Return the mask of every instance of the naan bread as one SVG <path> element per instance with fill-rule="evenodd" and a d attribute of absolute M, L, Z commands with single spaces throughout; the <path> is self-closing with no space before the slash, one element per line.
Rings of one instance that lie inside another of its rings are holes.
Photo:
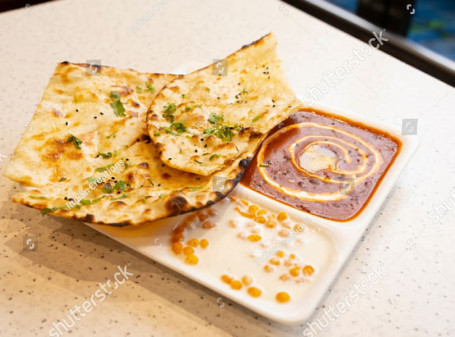
<path fill-rule="evenodd" d="M 164 164 L 160 159 L 147 133 L 146 112 L 154 97 L 175 75 L 152 74 L 101 66 L 94 75 L 85 64 L 60 63 L 50 81 L 40 103 L 4 174 L 12 180 L 31 186 L 27 191 L 19 193 L 13 197 L 13 201 L 42 210 L 43 214 L 50 214 L 94 223 L 114 225 L 135 225 L 201 208 L 214 203 L 228 194 L 235 187 L 263 137 L 250 138 L 247 147 L 233 162 L 215 175 L 202 177 L 191 173 L 179 171 Z"/>
<path fill-rule="evenodd" d="M 229 165 L 248 148 L 250 138 L 265 134 L 277 124 L 288 117 L 299 105 L 286 80 L 275 50 L 276 40 L 274 35 L 270 34 L 239 50 L 220 62 L 187 75 L 181 75 L 165 86 L 155 99 L 148 112 L 148 130 L 162 161 L 172 167 L 204 176 L 208 176 Z M 225 69 L 228 74 L 221 74 Z"/>
<path fill-rule="evenodd" d="M 12 180 L 31 186 L 42 186 L 65 179 L 89 176 L 96 167 L 106 166 L 106 161 L 100 153 L 107 156 L 134 144 L 140 136 L 147 134 L 145 120 L 146 112 L 156 94 L 175 76 L 169 75 L 146 73 L 103 66 L 90 68 L 88 64 L 73 64 L 64 61 L 58 65 L 46 88 L 42 98 L 5 171 L 4 175 Z M 119 94 L 125 111 L 121 114 L 121 109 L 114 110 L 115 99 L 111 99 L 111 91 Z M 71 135 L 81 140 L 80 149 L 76 146 L 77 140 L 69 141 Z"/>

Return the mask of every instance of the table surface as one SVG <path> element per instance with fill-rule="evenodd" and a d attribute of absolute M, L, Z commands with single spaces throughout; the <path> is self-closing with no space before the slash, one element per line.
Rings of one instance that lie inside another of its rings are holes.
<path fill-rule="evenodd" d="M 382 209 L 367 231 L 341 274 L 310 321 L 312 325 L 284 326 L 261 317 L 177 274 L 75 221 L 40 215 L 37 211 L 10 202 L 19 185 L 0 177 L 0 336 L 48 336 L 53 323 L 66 317 L 71 309 L 89 299 L 101 283 L 112 278 L 118 267 L 126 265 L 133 276 L 71 328 L 71 336 L 317 336 L 455 336 L 455 274 L 455 226 L 455 139 L 453 135 L 455 96 L 453 88 L 375 49 L 360 57 L 358 53 L 366 45 L 338 30 L 289 6 L 275 0 L 165 0 L 153 1 L 65 0 L 0 14 L 0 169 L 3 170 L 30 119 L 56 64 L 61 61 L 83 62 L 100 59 L 103 64 L 149 72 L 168 72 L 193 69 L 219 59 L 270 31 L 275 32 L 279 42 L 278 51 L 294 89 L 301 98 L 320 88 L 315 101 L 401 129 L 403 119 L 417 119 L 420 147 Z M 354 292 L 358 292 L 355 301 L 349 301 L 347 312 L 332 310 Z M 367 281 L 380 266 L 384 270 L 378 282 Z M 37 243 L 32 251 L 23 241 L 30 237 Z"/>

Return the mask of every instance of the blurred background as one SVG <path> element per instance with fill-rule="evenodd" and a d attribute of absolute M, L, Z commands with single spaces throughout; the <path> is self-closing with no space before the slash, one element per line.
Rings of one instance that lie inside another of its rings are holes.
<path fill-rule="evenodd" d="M 381 50 L 455 87 L 455 0 L 282 0 L 320 19 L 337 28 L 366 42 L 371 38 L 371 33 L 379 28 L 385 29 L 385 36 L 390 40 Z M 0 12 L 27 7 L 48 1 L 50 0 L 0 0 Z M 157 0 L 150 0 L 151 3 Z"/>

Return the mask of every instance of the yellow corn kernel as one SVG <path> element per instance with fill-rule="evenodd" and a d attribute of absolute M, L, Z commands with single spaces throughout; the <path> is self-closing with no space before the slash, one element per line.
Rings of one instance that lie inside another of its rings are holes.
<path fill-rule="evenodd" d="M 246 286 L 250 286 L 248 285 L 252 284 L 253 280 L 251 276 L 247 275 L 246 275 L 242 277 L 242 283 Z"/>
<path fill-rule="evenodd" d="M 179 242 L 184 240 L 184 234 L 182 233 L 176 233 L 178 234 L 174 234 L 171 239 L 172 242 Z"/>
<path fill-rule="evenodd" d="M 253 215 L 252 215 L 246 212 L 243 212 L 242 209 L 241 211 L 239 207 L 235 207 L 235 209 L 238 213 L 244 217 L 248 218 L 252 218 L 255 216 Z"/>
<path fill-rule="evenodd" d="M 248 206 L 249 204 L 249 202 L 247 200 L 243 199 L 240 200 L 243 205 Z"/>
<path fill-rule="evenodd" d="M 287 213 L 285 212 L 280 212 L 277 217 L 278 222 L 279 221 L 283 221 L 287 219 L 288 217 Z"/>
<path fill-rule="evenodd" d="M 256 213 L 258 216 L 265 215 L 267 212 L 267 210 L 263 209 L 261 209 Z"/>
<path fill-rule="evenodd" d="M 295 262 L 290 259 L 288 259 L 284 261 L 284 265 L 288 267 L 292 266 L 294 263 Z"/>
<path fill-rule="evenodd" d="M 282 274 L 279 278 L 281 279 L 279 280 L 286 281 L 290 279 L 289 275 L 285 274 Z"/>
<path fill-rule="evenodd" d="M 187 245 L 192 247 L 197 248 L 199 245 L 199 240 L 196 238 L 192 238 L 194 239 L 191 239 L 187 241 Z"/>
<path fill-rule="evenodd" d="M 201 227 L 205 229 L 210 229 L 214 227 L 216 227 L 216 223 L 212 221 L 208 220 L 207 220 L 202 223 Z"/>
<path fill-rule="evenodd" d="M 199 212 L 198 215 L 198 217 L 199 221 L 203 222 L 204 221 L 209 217 L 209 215 L 203 212 Z"/>
<path fill-rule="evenodd" d="M 299 224 L 295 224 L 293 228 L 294 230 L 295 231 L 297 232 L 301 232 L 305 229 L 302 228 L 304 227 Z"/>
<path fill-rule="evenodd" d="M 289 301 L 290 299 L 290 295 L 286 292 L 280 292 L 276 294 L 276 300 L 281 303 L 284 303 Z"/>
<path fill-rule="evenodd" d="M 280 266 L 280 261 L 279 259 L 274 257 L 275 258 L 271 258 L 269 261 L 270 264 L 278 266 L 279 264 Z"/>
<path fill-rule="evenodd" d="M 232 289 L 236 290 L 240 290 L 242 287 L 243 286 L 241 282 L 237 280 L 232 280 L 234 281 L 231 281 L 230 285 Z"/>
<path fill-rule="evenodd" d="M 296 267 L 291 268 L 289 271 L 289 272 L 293 277 L 297 277 L 300 273 L 300 268 L 296 266 Z"/>
<path fill-rule="evenodd" d="M 281 257 L 285 256 L 284 255 L 284 252 L 281 250 L 280 250 L 276 252 L 276 256 Z"/>
<path fill-rule="evenodd" d="M 266 227 L 273 228 L 278 224 L 273 220 L 269 219 L 266 223 L 266 225 L 265 223 Z"/>
<path fill-rule="evenodd" d="M 296 257 L 296 255 L 292 253 L 288 256 L 292 259 L 295 259 Z"/>
<path fill-rule="evenodd" d="M 193 265 L 197 264 L 199 260 L 197 256 L 193 254 L 192 254 L 185 256 L 185 261 L 187 264 L 191 264 Z"/>
<path fill-rule="evenodd" d="M 314 269 L 311 265 L 307 265 L 303 267 L 302 272 L 304 275 L 309 276 L 313 274 L 314 273 Z"/>
<path fill-rule="evenodd" d="M 265 271 L 269 273 L 272 272 L 273 272 L 274 268 L 269 265 L 265 265 L 264 268 Z"/>
<path fill-rule="evenodd" d="M 255 287 L 251 287 L 249 288 L 248 289 L 248 294 L 251 296 L 256 298 L 261 296 L 262 292 L 261 290 Z"/>
<path fill-rule="evenodd" d="M 200 243 L 201 248 L 205 248 L 204 249 L 209 245 L 209 241 L 205 239 L 202 239 L 200 242 Z"/>
<path fill-rule="evenodd" d="M 207 212 L 210 216 L 214 216 L 217 215 L 218 211 L 217 210 L 213 208 L 209 208 L 207 211 Z"/>
<path fill-rule="evenodd" d="M 192 247 L 188 247 L 188 246 L 184 248 L 183 247 L 183 251 L 184 255 L 188 256 L 189 255 L 194 254 L 194 249 Z"/>
<path fill-rule="evenodd" d="M 172 246 L 172 249 L 175 254 L 179 254 L 181 253 L 183 249 L 183 245 L 179 242 L 174 242 Z"/>
<path fill-rule="evenodd" d="M 260 235 L 256 234 L 252 234 L 248 236 L 248 240 L 249 240 L 253 242 L 257 242 L 261 240 L 263 238 Z"/>
<path fill-rule="evenodd" d="M 264 224 L 266 221 L 265 217 L 261 216 L 259 216 L 254 219 L 254 220 L 259 223 Z"/>
<path fill-rule="evenodd" d="M 225 274 L 224 273 L 221 277 L 221 280 L 225 283 L 230 284 L 232 280 L 233 279 L 229 276 Z"/>
<path fill-rule="evenodd" d="M 278 233 L 279 236 L 282 237 L 288 237 L 290 233 L 289 234 L 289 230 L 285 229 L 281 229 Z"/>
<path fill-rule="evenodd" d="M 259 207 L 256 205 L 250 205 L 248 208 L 248 212 L 251 214 L 255 214 Z"/>

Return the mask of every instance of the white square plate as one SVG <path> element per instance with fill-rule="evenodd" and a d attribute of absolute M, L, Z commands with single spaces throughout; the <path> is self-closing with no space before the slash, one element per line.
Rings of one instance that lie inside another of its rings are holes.
<path fill-rule="evenodd" d="M 199 265 L 188 265 L 171 250 L 171 237 L 173 228 L 180 223 L 186 215 L 160 220 L 148 225 L 136 227 L 115 227 L 87 224 L 98 231 L 169 268 L 272 320 L 286 324 L 298 324 L 308 319 L 349 257 L 363 233 L 392 189 L 399 176 L 417 148 L 418 142 L 416 136 L 405 137 L 383 126 L 356 118 L 351 118 L 346 114 L 322 106 L 317 109 L 349 118 L 388 132 L 402 141 L 402 149 L 361 214 L 350 221 L 340 222 L 324 219 L 290 207 L 240 185 L 235 188 L 231 195 L 248 200 L 275 213 L 286 211 L 293 223 L 302 224 L 305 229 L 301 234 L 301 239 L 294 238 L 284 244 L 273 232 L 263 234 L 269 243 L 268 247 L 260 247 L 258 244 L 237 238 L 241 229 L 228 226 L 230 220 L 236 218 L 235 203 L 227 201 L 221 202 L 213 206 L 218 212 L 215 218 L 217 226 L 209 230 L 196 229 L 193 234 L 196 237 L 205 237 L 209 242 L 209 247 L 198 251 Z M 314 275 L 301 283 L 291 282 L 282 282 L 277 289 L 271 289 L 274 283 L 272 274 L 265 275 L 263 262 L 279 249 L 294 248 L 306 262 L 316 266 Z M 220 279 L 222 274 L 233 275 L 239 278 L 246 274 L 259 275 L 259 279 L 266 280 L 262 285 L 263 293 L 260 298 L 252 298 L 245 289 L 235 291 Z M 275 299 L 275 294 L 279 291 L 286 291 L 291 294 L 291 300 L 287 303 L 278 303 Z M 269 288 L 263 286 L 270 279 Z"/>

